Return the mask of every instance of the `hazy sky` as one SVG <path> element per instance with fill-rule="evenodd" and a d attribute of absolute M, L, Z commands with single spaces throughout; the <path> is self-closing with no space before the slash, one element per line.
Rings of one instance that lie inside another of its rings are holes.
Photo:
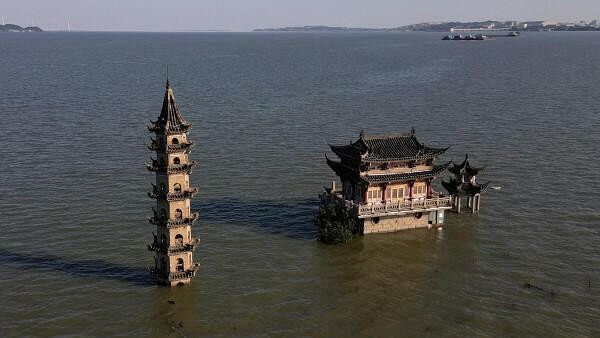
<path fill-rule="evenodd" d="M 509 20 L 532 20 L 541 19 L 567 21 L 600 19 L 600 0 L 394 0 L 169 0 L 0 0 L 0 16 L 5 18 L 6 22 L 27 25 L 34 24 L 46 29 L 64 29 L 68 19 L 73 30 L 132 30 L 155 31 L 214 30 L 248 31 L 256 28 L 319 24 L 328 25 L 362 27 L 392 27 L 428 21 L 470 21 L 490 19 Z"/>

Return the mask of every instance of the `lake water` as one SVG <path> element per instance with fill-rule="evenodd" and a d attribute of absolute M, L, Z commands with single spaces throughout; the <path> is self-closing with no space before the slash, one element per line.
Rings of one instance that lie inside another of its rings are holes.
<path fill-rule="evenodd" d="M 0 158 L 0 332 L 3 337 L 51 336 L 146 337 L 299 337 L 392 337 L 600 337 L 600 304 L 600 33 L 526 33 L 520 37 L 468 42 L 441 41 L 442 34 L 366 34 L 177 33 L 42 33 L 38 34 L 0 34 Z M 468 151 L 474 164 L 488 167 L 480 179 L 504 188 L 483 194 L 480 216 L 448 214 L 444 230 L 418 230 L 364 237 L 349 245 L 328 246 L 317 243 L 313 219 L 321 189 L 336 177 L 323 160 L 329 144 L 354 141 L 362 128 L 368 134 L 408 131 L 414 126 L 421 141 L 436 146 L 453 146 L 441 160 L 461 160 Z M 200 163 L 190 178 L 201 189 L 192 206 L 203 214 L 193 231 L 202 239 L 194 258 L 202 265 L 192 286 L 180 288 L 157 287 L 144 270 L 154 261 L 144 245 L 152 240 L 153 226 L 147 223 L 153 203 L 146 195 L 154 176 L 142 164 L 152 156 L 145 146 L 150 138 L 144 124 L 158 115 L 163 97 L 166 63 L 181 111 L 194 126 L 190 136 L 197 143 L 191 156 Z M 529 282 L 544 290 L 523 286 Z"/>

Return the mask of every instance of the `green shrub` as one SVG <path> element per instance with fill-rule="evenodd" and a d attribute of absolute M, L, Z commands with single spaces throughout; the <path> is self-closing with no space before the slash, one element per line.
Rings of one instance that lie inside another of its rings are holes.
<path fill-rule="evenodd" d="M 356 218 L 352 214 L 341 202 L 333 201 L 320 207 L 319 214 L 315 217 L 315 221 L 319 227 L 319 240 L 328 244 L 332 244 L 349 243 L 355 238 L 358 233 L 358 223 Z"/>

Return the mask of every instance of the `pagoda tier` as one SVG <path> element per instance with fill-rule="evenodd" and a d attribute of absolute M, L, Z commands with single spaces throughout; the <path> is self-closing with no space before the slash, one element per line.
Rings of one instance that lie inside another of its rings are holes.
<path fill-rule="evenodd" d="M 426 146 L 418 141 L 416 137 L 413 129 L 410 134 L 396 134 L 380 136 L 366 136 L 362 131 L 358 140 L 348 145 L 340 146 L 330 146 L 331 150 L 344 161 L 356 163 L 370 163 L 399 162 L 418 161 L 434 159 L 444 153 L 449 148 L 435 148 Z"/>
<path fill-rule="evenodd" d="M 200 242 L 198 238 L 193 237 L 189 243 L 183 243 L 166 247 L 160 243 L 159 243 L 155 235 L 155 239 L 153 243 L 147 245 L 148 250 L 158 252 L 165 253 L 169 255 L 176 255 L 181 253 L 190 251 L 194 251 Z"/>
<path fill-rule="evenodd" d="M 151 139 L 151 143 L 147 144 L 148 149 L 163 153 L 171 154 L 174 153 L 180 153 L 182 152 L 188 154 L 193 146 L 193 142 L 180 143 L 168 145 L 165 150 L 165 145 L 160 143 L 154 139 Z"/>
<path fill-rule="evenodd" d="M 148 269 L 152 275 L 157 277 L 166 279 L 169 282 L 174 282 L 185 279 L 189 279 L 194 277 L 199 267 L 199 263 L 194 263 L 191 268 L 183 271 L 179 271 L 167 273 L 159 269 L 153 268 Z"/>
<path fill-rule="evenodd" d="M 154 211 L 154 216 L 148 219 L 150 224 L 165 226 L 172 228 L 184 226 L 192 226 L 196 222 L 199 217 L 199 213 L 197 212 L 192 213 L 189 218 L 174 219 L 170 219 L 159 216 L 155 209 Z"/>
<path fill-rule="evenodd" d="M 193 198 L 198 191 L 198 187 L 191 187 L 187 189 L 181 191 L 175 192 L 160 191 L 160 190 L 156 185 L 152 184 L 153 188 L 153 192 L 148 192 L 149 198 L 165 200 L 170 202 L 173 201 L 179 201 L 187 199 Z"/>
<path fill-rule="evenodd" d="M 149 171 L 161 173 L 174 174 L 182 173 L 189 174 L 191 173 L 193 168 L 196 164 L 196 161 L 190 161 L 186 163 L 167 165 L 163 162 L 164 163 L 158 163 L 160 162 L 152 158 L 152 162 L 147 162 L 146 167 Z"/>

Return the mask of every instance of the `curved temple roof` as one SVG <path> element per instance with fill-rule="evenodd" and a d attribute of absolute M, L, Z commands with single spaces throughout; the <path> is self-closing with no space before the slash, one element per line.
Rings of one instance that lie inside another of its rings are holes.
<path fill-rule="evenodd" d="M 467 176 L 468 177 L 472 177 L 477 175 L 484 170 L 484 168 L 474 167 L 470 166 L 469 158 L 468 154 L 466 154 L 465 159 L 461 164 L 457 165 L 455 164 L 451 167 L 448 170 L 457 177 Z"/>
<path fill-rule="evenodd" d="M 371 183 L 389 183 L 411 181 L 411 180 L 420 179 L 433 178 L 438 175 L 442 173 L 447 169 L 451 162 L 442 165 L 434 166 L 433 169 L 427 171 L 423 171 L 403 173 L 384 174 L 378 175 L 368 175 L 360 177 L 366 182 Z"/>
<path fill-rule="evenodd" d="M 468 183 L 458 181 L 452 178 L 449 182 L 443 181 L 441 182 L 443 187 L 452 195 L 472 195 L 479 194 L 487 190 L 488 186 L 489 186 L 490 182 L 484 184 L 474 183 Z"/>
<path fill-rule="evenodd" d="M 355 142 L 348 145 L 340 146 L 331 146 L 331 150 L 341 158 L 345 158 L 351 160 L 359 160 L 363 162 L 380 162 L 403 161 L 417 160 L 434 158 L 444 153 L 449 148 L 435 148 L 426 146 L 418 141 L 413 131 L 409 134 L 400 134 L 377 136 L 367 136 L 361 132 L 359 139 Z"/>
<path fill-rule="evenodd" d="M 172 133 L 181 132 L 187 132 L 191 125 L 185 119 L 181 114 L 178 106 L 176 103 L 173 90 L 170 85 L 169 81 L 167 80 L 165 92 L 161 111 L 158 120 L 150 125 L 149 129 L 153 131 L 164 131 Z"/>

